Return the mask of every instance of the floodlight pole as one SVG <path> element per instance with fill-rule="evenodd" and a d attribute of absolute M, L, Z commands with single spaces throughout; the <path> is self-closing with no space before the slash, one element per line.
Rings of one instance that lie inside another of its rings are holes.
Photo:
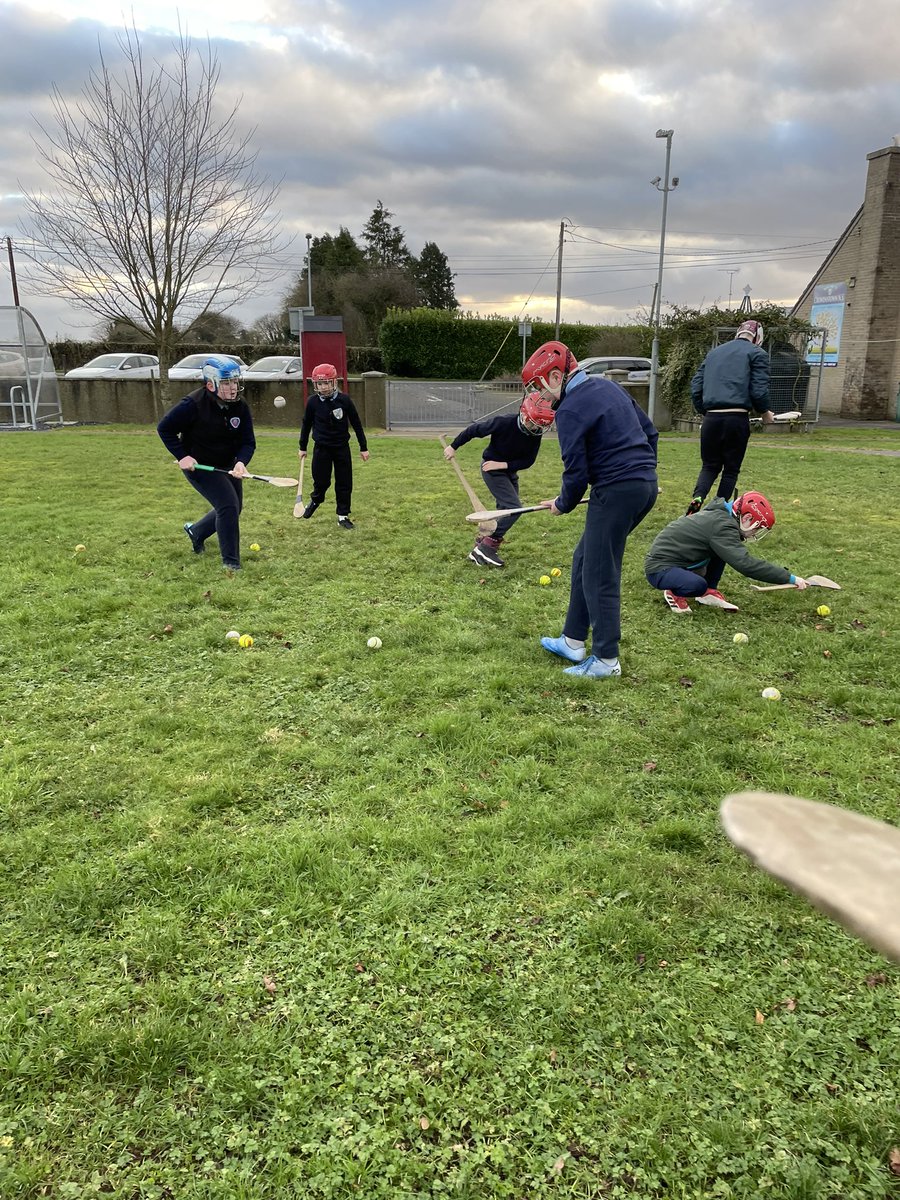
<path fill-rule="evenodd" d="M 661 306 L 668 193 L 678 185 L 679 180 L 676 176 L 669 186 L 669 175 L 672 137 L 675 131 L 659 129 L 654 136 L 666 139 L 666 152 L 664 182 L 661 188 L 659 176 L 651 182 L 663 195 L 658 277 L 651 316 L 653 331 L 648 407 L 648 415 L 651 421 L 655 421 L 656 396 L 659 368 L 659 330 L 661 318 Z"/>
<path fill-rule="evenodd" d="M 312 287 L 311 264 L 311 246 L 312 234 L 306 233 L 307 249 L 307 258 L 306 262 L 307 268 L 308 290 L 308 307 L 312 308 Z"/>

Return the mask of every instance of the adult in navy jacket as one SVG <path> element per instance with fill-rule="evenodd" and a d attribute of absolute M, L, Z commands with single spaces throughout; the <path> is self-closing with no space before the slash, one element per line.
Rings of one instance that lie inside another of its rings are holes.
<path fill-rule="evenodd" d="M 222 356 L 210 356 L 203 366 L 204 385 L 186 397 L 166 414 L 158 424 L 159 436 L 182 470 L 186 479 L 212 507 L 200 520 L 183 526 L 195 553 L 202 553 L 207 539 L 216 532 L 224 568 L 230 572 L 240 568 L 239 517 L 242 507 L 242 478 L 247 475 L 246 464 L 250 462 L 256 446 L 251 413 L 245 402 L 239 400 L 240 368 L 233 360 Z M 198 464 L 220 469 L 209 473 L 197 469 Z"/>
<path fill-rule="evenodd" d="M 574 356 L 564 344 L 553 341 L 541 346 L 526 363 L 521 374 L 526 387 L 549 397 L 556 412 L 556 422 L 564 470 L 559 495 L 546 503 L 554 515 L 571 512 L 590 488 L 584 531 L 573 556 L 569 605 L 561 636 L 540 638 L 543 648 L 574 663 L 565 673 L 594 679 L 622 675 L 619 660 L 621 571 L 627 537 L 652 509 L 657 497 L 657 430 L 625 389 L 607 379 L 578 370 Z M 585 644 L 589 629 L 592 633 L 592 652 L 588 657 Z"/>
<path fill-rule="evenodd" d="M 701 467 L 687 511 L 688 516 L 700 510 L 715 479 L 721 473 L 716 496 L 727 500 L 732 499 L 750 435 L 750 413 L 761 416 L 764 423 L 771 423 L 775 417 L 768 407 L 769 385 L 769 357 L 762 347 L 764 335 L 763 326 L 755 320 L 747 320 L 740 325 L 733 340 L 719 345 L 709 352 L 691 380 L 692 405 L 703 418 L 700 437 Z"/>

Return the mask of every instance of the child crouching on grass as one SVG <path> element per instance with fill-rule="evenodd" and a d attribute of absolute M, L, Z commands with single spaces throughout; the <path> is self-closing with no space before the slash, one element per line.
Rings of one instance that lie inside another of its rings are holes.
<path fill-rule="evenodd" d="M 663 529 L 653 541 L 645 561 L 645 575 L 651 586 L 660 590 L 671 610 L 679 615 L 692 612 L 687 598 L 695 598 L 697 603 L 736 612 L 739 608 L 727 600 L 717 588 L 726 565 L 751 578 L 773 584 L 792 583 L 802 590 L 809 585 L 805 579 L 790 573 L 787 569 L 751 555 L 745 547 L 744 542 L 759 540 L 775 525 L 775 514 L 769 502 L 759 492 L 748 492 L 731 501 L 718 498 L 696 513 L 680 517 Z"/>

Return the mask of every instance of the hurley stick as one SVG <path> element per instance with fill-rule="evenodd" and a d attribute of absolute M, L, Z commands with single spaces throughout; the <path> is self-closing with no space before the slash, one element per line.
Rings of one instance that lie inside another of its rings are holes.
<path fill-rule="evenodd" d="M 300 458 L 300 465 L 298 486 L 293 511 L 293 517 L 298 518 L 302 517 L 305 507 L 302 497 L 303 482 L 304 470 L 306 458 Z"/>
<path fill-rule="evenodd" d="M 812 902 L 815 906 L 887 956 L 900 962 L 900 828 L 838 807 L 777 793 L 744 792 L 727 796 L 720 809 L 720 819 L 728 838 L 758 866 Z"/>
<path fill-rule="evenodd" d="M 250 479 L 266 483 L 276 487 L 294 487 L 297 483 L 297 479 L 290 477 L 280 477 L 247 473 L 243 477 L 232 476 L 232 478 L 237 478 Z M 231 471 L 198 463 L 195 463 L 193 470 L 199 470 L 227 474 L 232 475 Z"/>
<path fill-rule="evenodd" d="M 503 517 L 516 514 L 523 514 L 538 511 L 549 511 L 549 504 L 543 503 L 536 505 L 526 506 L 518 508 L 489 510 L 479 510 L 466 516 L 466 521 L 472 523 L 497 520 Z M 581 504 L 588 503 L 589 498 L 585 497 L 577 503 Z"/>
<path fill-rule="evenodd" d="M 824 576 L 818 575 L 810 575 L 805 577 L 807 582 L 814 586 L 822 587 L 834 590 L 842 590 L 840 585 Z M 752 589 L 762 592 L 767 592 L 777 590 L 796 590 L 797 584 L 788 583 L 779 585 L 762 585 L 750 584 Z"/>

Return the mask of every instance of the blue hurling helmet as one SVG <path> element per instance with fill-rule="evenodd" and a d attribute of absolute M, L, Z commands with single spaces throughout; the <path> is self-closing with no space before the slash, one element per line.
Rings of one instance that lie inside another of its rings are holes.
<path fill-rule="evenodd" d="M 222 356 L 211 356 L 205 360 L 202 370 L 202 376 L 205 382 L 212 383 L 217 395 L 220 382 L 234 380 L 240 385 L 241 377 L 241 369 L 239 364 L 232 359 Z"/>

